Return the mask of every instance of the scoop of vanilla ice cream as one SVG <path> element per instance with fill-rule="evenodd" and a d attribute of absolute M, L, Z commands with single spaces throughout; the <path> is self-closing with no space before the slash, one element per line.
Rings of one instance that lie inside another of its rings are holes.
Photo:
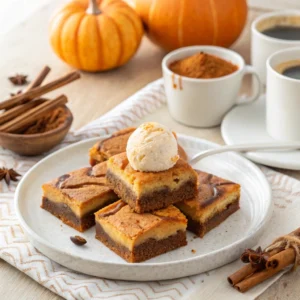
<path fill-rule="evenodd" d="M 141 125 L 133 132 L 128 141 L 126 150 L 128 159 L 130 164 L 133 169 L 144 172 L 157 172 L 167 170 L 174 166 L 179 158 L 177 141 L 172 132 L 165 126 L 155 122 L 148 122 Z"/>

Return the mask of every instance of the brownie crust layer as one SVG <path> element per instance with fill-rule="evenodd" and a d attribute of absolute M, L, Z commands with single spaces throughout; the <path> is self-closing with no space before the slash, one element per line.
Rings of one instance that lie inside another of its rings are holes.
<path fill-rule="evenodd" d="M 95 217 L 93 212 L 84 216 L 80 218 L 74 214 L 74 213 L 69 206 L 63 203 L 58 203 L 51 201 L 45 197 L 43 197 L 41 207 L 49 212 L 61 220 L 61 221 L 70 226 L 81 232 L 82 232 L 88 229 L 94 225 L 95 225 Z"/>
<path fill-rule="evenodd" d="M 96 221 L 96 238 L 122 258 L 131 263 L 144 261 L 159 255 L 165 253 L 183 246 L 187 245 L 186 236 L 186 231 L 179 231 L 174 235 L 162 240 L 157 240 L 152 238 L 147 240 L 143 243 L 137 246 L 131 251 L 122 245 L 119 244 L 112 240 L 109 235 L 105 232 L 100 224 Z"/>
<path fill-rule="evenodd" d="M 145 194 L 138 198 L 136 194 L 129 188 L 127 184 L 109 170 L 108 170 L 106 174 L 107 183 L 114 191 L 119 197 L 138 213 L 144 213 L 153 211 L 167 207 L 172 204 L 179 202 L 183 200 L 195 197 L 197 190 L 195 186 L 194 182 L 190 181 L 185 182 L 175 190 L 172 190 L 167 187 L 162 188 L 153 192 L 154 193 Z"/>
<path fill-rule="evenodd" d="M 190 232 L 191 231 L 201 238 L 203 238 L 205 234 L 222 223 L 224 221 L 232 214 L 237 211 L 240 207 L 239 206 L 239 196 L 235 201 L 228 205 L 226 209 L 220 213 L 215 215 L 204 223 L 200 223 L 186 216 L 188 220 L 188 224 L 187 228 Z"/>

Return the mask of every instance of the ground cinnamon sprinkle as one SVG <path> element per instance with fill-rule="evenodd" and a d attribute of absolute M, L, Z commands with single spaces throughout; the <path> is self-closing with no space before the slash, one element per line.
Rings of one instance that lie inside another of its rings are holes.
<path fill-rule="evenodd" d="M 39 119 L 33 124 L 24 131 L 23 134 L 30 134 L 43 133 L 54 129 L 58 127 L 65 122 L 66 118 L 66 112 L 64 108 L 63 107 L 59 107 L 51 111 Z"/>
<path fill-rule="evenodd" d="M 192 78 L 216 78 L 228 75 L 238 70 L 238 66 L 235 65 L 228 61 L 222 59 L 216 56 L 212 55 L 202 52 L 201 52 L 191 56 L 171 63 L 169 67 L 171 71 L 179 75 Z"/>

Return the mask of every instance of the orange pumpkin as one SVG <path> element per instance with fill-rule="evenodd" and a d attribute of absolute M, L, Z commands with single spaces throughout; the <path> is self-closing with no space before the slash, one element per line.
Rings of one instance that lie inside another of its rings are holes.
<path fill-rule="evenodd" d="M 50 42 L 55 52 L 63 61 L 76 68 L 87 71 L 101 71 L 111 69 L 125 64 L 134 54 L 138 48 L 143 34 L 143 29 L 141 20 L 134 10 L 121 0 L 105 0 L 101 1 L 93 0 L 74 0 L 62 8 L 53 18 L 50 25 Z"/>
<path fill-rule="evenodd" d="M 135 0 L 135 6 L 136 10 L 143 20 L 146 29 L 151 40 L 160 46 L 169 51 L 180 47 L 194 45 L 216 45 L 225 47 L 229 47 L 239 36 L 245 24 L 247 16 L 247 5 L 246 0 L 152 0 Z"/>

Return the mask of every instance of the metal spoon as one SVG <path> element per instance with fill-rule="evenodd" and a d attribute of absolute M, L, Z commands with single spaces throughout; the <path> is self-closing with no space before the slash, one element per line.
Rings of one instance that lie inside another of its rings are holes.
<path fill-rule="evenodd" d="M 230 151 L 244 152 L 253 151 L 274 150 L 295 150 L 300 149 L 300 143 L 284 142 L 286 143 L 267 143 L 251 144 L 229 145 L 225 146 L 221 146 L 217 148 L 210 149 L 203 151 L 200 152 L 194 156 L 192 158 L 189 162 L 192 165 L 196 163 L 200 160 L 204 158 L 212 155 Z"/>

